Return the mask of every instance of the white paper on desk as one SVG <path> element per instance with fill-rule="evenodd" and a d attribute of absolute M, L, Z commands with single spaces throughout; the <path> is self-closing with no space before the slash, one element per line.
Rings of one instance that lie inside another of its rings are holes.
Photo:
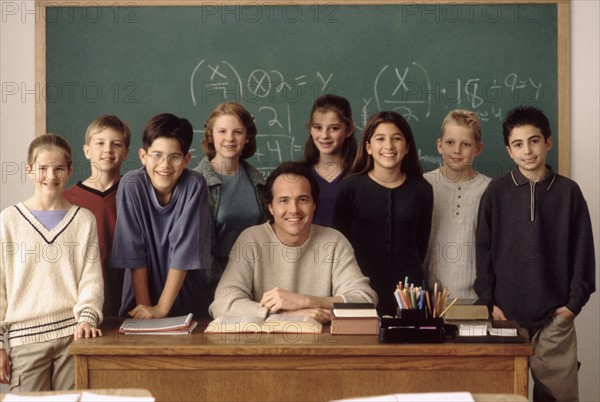
<path fill-rule="evenodd" d="M 76 402 L 80 400 L 80 393 L 63 394 L 51 395 L 37 396 L 14 394 L 9 393 L 4 396 L 3 402 L 33 402 L 42 401 L 65 402 Z"/>
<path fill-rule="evenodd" d="M 179 330 L 159 331 L 149 332 L 143 331 L 123 332 L 126 336 L 149 335 L 190 335 L 198 325 L 197 321 L 193 321 L 187 329 Z"/>
<path fill-rule="evenodd" d="M 486 336 L 488 329 L 488 324 L 459 324 L 459 336 Z"/>
<path fill-rule="evenodd" d="M 194 316 L 191 312 L 190 314 L 181 316 L 153 319 L 136 319 L 130 318 L 124 320 L 119 329 L 120 332 L 150 332 L 187 329 L 190 325 Z"/>
<path fill-rule="evenodd" d="M 347 399 L 332 401 L 333 402 L 392 402 L 474 402 L 474 399 L 471 393 L 467 392 L 449 392 L 447 393 L 419 393 L 393 394 L 381 396 L 365 397 Z"/>
<path fill-rule="evenodd" d="M 489 330 L 489 334 L 493 336 L 509 336 L 516 337 L 517 335 L 517 329 L 515 328 L 490 328 Z"/>
<path fill-rule="evenodd" d="M 155 398 L 151 397 L 120 396 L 101 394 L 83 391 L 79 400 L 81 402 L 137 402 L 155 402 Z"/>

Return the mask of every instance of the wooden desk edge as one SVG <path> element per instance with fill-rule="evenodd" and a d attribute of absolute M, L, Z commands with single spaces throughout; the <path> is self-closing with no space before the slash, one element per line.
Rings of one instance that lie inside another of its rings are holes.
<path fill-rule="evenodd" d="M 180 354 L 202 356 L 210 355 L 217 356 L 253 355 L 274 356 L 278 355 L 299 356 L 338 356 L 342 351 L 345 356 L 422 356 L 422 348 L 426 346 L 429 355 L 460 356 L 533 356 L 533 346 L 529 341 L 522 343 L 456 343 L 452 342 L 436 343 L 381 343 L 375 335 L 333 335 L 329 333 L 307 334 L 263 334 L 245 333 L 223 334 L 206 334 L 202 332 L 203 326 L 199 326 L 191 335 L 126 335 L 118 333 L 118 324 L 113 322 L 103 330 L 104 336 L 100 338 L 77 340 L 68 347 L 71 355 L 106 355 L 176 355 Z"/>
<path fill-rule="evenodd" d="M 84 340 L 73 342 L 69 348 L 70 353 L 77 356 L 96 355 L 112 356 L 125 354 L 143 356 L 154 355 L 159 356 L 184 354 L 190 356 L 240 356 L 247 355 L 278 356 L 282 355 L 295 356 L 338 356 L 342 354 L 346 356 L 423 356 L 423 348 L 427 348 L 427 356 L 533 356 L 533 346 L 529 343 L 517 344 L 459 343 L 420 344 L 416 343 L 404 344 L 387 344 L 379 343 L 375 340 L 355 340 L 346 336 L 338 339 L 339 343 L 334 342 L 321 344 L 301 343 L 250 343 L 242 341 L 231 343 L 206 342 L 202 343 L 189 342 L 176 344 L 170 343 L 170 338 L 151 336 L 140 336 L 118 343 L 109 341 L 88 343 Z"/>

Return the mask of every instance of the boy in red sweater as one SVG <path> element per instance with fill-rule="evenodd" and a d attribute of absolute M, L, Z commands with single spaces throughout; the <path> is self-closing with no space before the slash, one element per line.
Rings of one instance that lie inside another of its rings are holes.
<path fill-rule="evenodd" d="M 123 282 L 123 270 L 108 269 L 107 264 L 111 251 L 116 220 L 116 197 L 118 185 L 121 177 L 121 166 L 128 156 L 130 141 L 130 130 L 127 124 L 114 115 L 102 115 L 93 121 L 88 127 L 86 133 L 86 142 L 83 148 L 85 156 L 90 162 L 91 174 L 87 179 L 79 182 L 63 192 L 63 197 L 73 204 L 89 209 L 96 218 L 98 230 L 98 237 L 104 281 L 104 301 L 103 312 L 104 316 L 117 316 L 121 301 Z"/>

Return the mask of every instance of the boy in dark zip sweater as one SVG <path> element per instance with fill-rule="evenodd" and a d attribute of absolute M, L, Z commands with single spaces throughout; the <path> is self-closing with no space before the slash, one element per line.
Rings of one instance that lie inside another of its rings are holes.
<path fill-rule="evenodd" d="M 595 290 L 595 260 L 591 222 L 587 205 L 579 186 L 573 181 L 556 173 L 545 163 L 547 154 L 553 144 L 548 120 L 541 110 L 531 107 L 517 107 L 509 112 L 503 124 L 504 141 L 509 155 L 516 165 L 516 169 L 493 180 L 483 194 L 478 213 L 475 292 L 491 307 L 494 320 L 513 319 L 528 330 L 535 350 L 530 362 L 534 384 L 533 401 L 578 401 L 577 348 L 574 320 Z"/>

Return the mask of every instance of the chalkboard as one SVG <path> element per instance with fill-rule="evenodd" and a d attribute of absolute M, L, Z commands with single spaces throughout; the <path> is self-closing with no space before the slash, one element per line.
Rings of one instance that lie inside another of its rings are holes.
<path fill-rule="evenodd" d="M 45 3 L 36 38 L 46 47 L 40 50 L 37 68 L 41 75 L 43 100 L 38 107 L 38 130 L 64 134 L 73 145 L 76 160 L 74 180 L 80 180 L 90 173 L 81 150 L 87 125 L 100 114 L 114 113 L 129 123 L 132 129 L 131 154 L 124 171 L 140 166 L 136 151 L 141 145 L 141 130 L 150 116 L 167 111 L 191 120 L 195 133 L 191 168 L 202 158 L 203 123 L 213 107 L 225 100 L 241 101 L 254 116 L 258 127 L 257 152 L 249 161 L 267 173 L 282 161 L 300 159 L 307 136 L 306 124 L 313 101 L 324 92 L 346 96 L 352 104 L 357 141 L 369 116 L 380 110 L 395 110 L 404 115 L 412 126 L 424 171 L 437 167 L 441 160 L 435 147 L 441 121 L 448 111 L 460 107 L 477 111 L 483 120 L 484 153 L 476 160 L 476 170 L 493 177 L 514 166 L 505 151 L 501 133 L 501 122 L 506 112 L 519 103 L 542 108 L 550 118 L 555 146 L 549 155 L 549 163 L 568 175 L 568 63 L 564 61 L 568 40 L 568 4 L 561 2 L 549 3 L 474 4 L 440 3 L 409 4 L 277 3 L 224 5 L 213 3 L 171 6 L 142 3 L 112 1 L 103 7 L 94 2 Z"/>

